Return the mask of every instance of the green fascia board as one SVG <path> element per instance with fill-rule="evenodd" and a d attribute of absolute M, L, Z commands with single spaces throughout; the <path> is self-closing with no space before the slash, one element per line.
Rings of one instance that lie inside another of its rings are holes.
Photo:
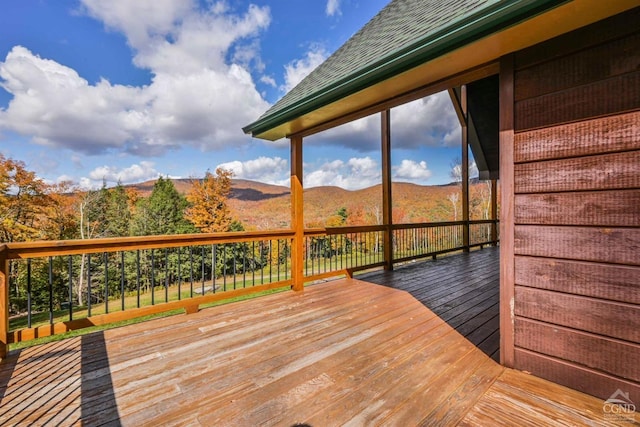
<path fill-rule="evenodd" d="M 304 98 L 291 105 L 264 117 L 242 129 L 246 134 L 259 135 L 288 122 L 385 80 L 489 35 L 495 33 L 573 0 L 506 0 L 486 7 L 479 11 L 417 41 L 329 85 L 322 90 Z"/>

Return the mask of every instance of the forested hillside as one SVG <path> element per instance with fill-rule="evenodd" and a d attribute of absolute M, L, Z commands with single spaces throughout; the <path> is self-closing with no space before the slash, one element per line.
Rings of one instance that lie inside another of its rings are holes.
<path fill-rule="evenodd" d="M 79 190 L 72 183 L 46 184 L 20 162 L 0 156 L 0 234 L 2 242 L 46 240 L 84 239 L 141 235 L 281 229 L 290 226 L 290 190 L 286 187 L 232 178 L 230 171 L 218 170 L 215 174 L 207 173 L 204 179 L 173 179 L 164 178 L 132 185 L 109 187 L 105 184 L 101 189 L 88 191 Z M 382 220 L 381 185 L 354 191 L 333 187 L 318 187 L 306 189 L 304 194 L 306 226 L 312 227 L 380 224 Z M 461 219 L 460 185 L 424 186 L 405 183 L 393 183 L 393 223 L 408 223 L 449 221 Z M 473 182 L 470 191 L 471 219 L 488 219 L 490 202 L 490 188 L 487 182 Z"/>

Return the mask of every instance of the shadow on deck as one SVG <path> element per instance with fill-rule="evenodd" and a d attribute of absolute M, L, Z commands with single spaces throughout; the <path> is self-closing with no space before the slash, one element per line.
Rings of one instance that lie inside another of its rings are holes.
<path fill-rule="evenodd" d="M 394 271 L 377 271 L 357 275 L 358 279 L 406 291 L 445 321 L 457 331 L 494 360 L 499 362 L 499 247 L 489 247 L 481 250 L 449 256 L 435 260 L 420 261 L 396 267 Z"/>

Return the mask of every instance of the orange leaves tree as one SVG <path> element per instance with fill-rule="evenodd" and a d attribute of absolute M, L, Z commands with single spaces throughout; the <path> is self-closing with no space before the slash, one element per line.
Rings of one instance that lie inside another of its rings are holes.
<path fill-rule="evenodd" d="M 190 204 L 185 213 L 185 218 L 201 231 L 206 233 L 230 231 L 229 229 L 232 223 L 230 212 L 227 204 L 227 200 L 231 190 L 231 182 L 232 172 L 221 168 L 217 168 L 214 176 L 208 170 L 203 180 L 193 180 L 191 189 L 188 193 L 186 197 Z"/>
<path fill-rule="evenodd" d="M 25 241 L 44 239 L 42 224 L 44 209 L 50 202 L 47 192 L 47 185 L 31 171 L 27 170 L 24 163 L 7 158 L 0 154 L 0 238 L 1 242 Z"/>

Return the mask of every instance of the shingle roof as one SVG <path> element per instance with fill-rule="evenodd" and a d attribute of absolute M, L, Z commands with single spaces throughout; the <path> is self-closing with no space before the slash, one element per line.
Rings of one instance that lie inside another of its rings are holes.
<path fill-rule="evenodd" d="M 476 24 L 479 16 L 485 17 L 493 14 L 502 19 L 502 24 L 508 24 L 512 16 L 503 12 L 516 4 L 518 9 L 523 9 L 523 4 L 529 13 L 542 4 L 548 8 L 550 4 L 558 4 L 567 0 L 393 0 L 347 42 L 260 117 L 257 121 L 244 128 L 247 133 L 259 134 L 270 127 L 274 127 L 309 111 L 309 105 L 304 110 L 300 108 L 304 103 L 322 106 L 336 99 L 328 99 L 319 104 L 312 101 L 320 95 L 356 79 L 369 77 L 377 72 L 381 65 L 401 58 L 405 59 L 427 42 L 446 37 L 454 29 L 459 29 Z M 475 36 L 484 35 L 483 31 L 475 32 Z M 386 77 L 378 75 L 377 82 Z M 345 96 L 344 90 L 341 92 L 339 96 Z M 482 26 L 481 30 L 488 30 Z"/>

